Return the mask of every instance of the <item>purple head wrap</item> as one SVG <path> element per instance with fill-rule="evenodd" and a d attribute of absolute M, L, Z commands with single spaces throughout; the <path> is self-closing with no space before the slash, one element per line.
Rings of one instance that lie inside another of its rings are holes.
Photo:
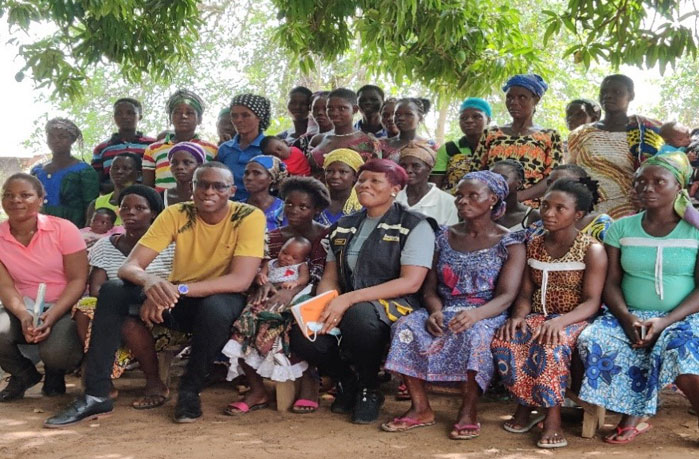
<path fill-rule="evenodd" d="M 506 181 L 502 175 L 486 170 L 467 173 L 462 180 L 476 180 L 485 183 L 491 191 L 498 197 L 498 201 L 494 206 L 491 212 L 492 219 L 497 220 L 505 214 L 506 208 L 506 204 L 505 200 L 510 191 Z"/>
<path fill-rule="evenodd" d="M 178 151 L 184 151 L 192 155 L 199 164 L 203 164 L 206 160 L 206 153 L 203 147 L 199 144 L 192 142 L 186 141 L 175 144 L 169 151 L 167 155 L 169 161 L 171 162 L 174 154 Z"/>

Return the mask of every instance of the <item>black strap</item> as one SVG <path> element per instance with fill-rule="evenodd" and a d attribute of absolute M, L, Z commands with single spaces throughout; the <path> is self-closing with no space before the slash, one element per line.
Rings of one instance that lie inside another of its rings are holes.
<path fill-rule="evenodd" d="M 456 155 L 460 153 L 460 150 L 456 143 L 452 141 L 449 141 L 445 143 L 446 152 L 450 157 Z"/>

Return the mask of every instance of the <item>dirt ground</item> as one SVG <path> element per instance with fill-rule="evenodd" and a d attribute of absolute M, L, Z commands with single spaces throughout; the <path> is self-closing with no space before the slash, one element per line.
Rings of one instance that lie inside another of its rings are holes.
<path fill-rule="evenodd" d="M 699 458 L 699 434 L 696 417 L 688 414 L 689 403 L 680 394 L 665 392 L 659 414 L 652 419 L 653 429 L 626 446 L 608 445 L 600 440 L 600 435 L 611 429 L 619 416 L 608 415 L 606 427 L 593 439 L 580 438 L 581 414 L 575 409 L 566 410 L 564 427 L 570 445 L 563 450 L 547 451 L 536 448 L 537 430 L 521 435 L 507 433 L 500 426 L 515 408 L 512 402 L 485 400 L 480 404 L 482 433 L 478 439 L 467 441 L 451 441 L 446 436 L 456 416 L 459 399 L 447 396 L 431 396 L 437 415 L 437 425 L 404 433 L 385 433 L 379 430 L 379 423 L 362 426 L 350 424 L 346 417 L 333 414 L 329 411 L 330 400 L 324 399 L 318 413 L 299 415 L 267 409 L 236 417 L 225 416 L 222 411 L 226 404 L 240 397 L 229 383 L 220 383 L 209 388 L 202 394 L 204 416 L 198 422 L 181 426 L 172 422 L 174 399 L 159 409 L 138 412 L 129 406 L 139 395 L 143 381 L 138 371 L 131 371 L 115 383 L 120 392 L 114 414 L 98 421 L 83 423 L 68 429 L 52 430 L 42 428 L 42 421 L 70 401 L 79 391 L 79 380 L 68 376 L 68 394 L 51 399 L 41 396 L 39 384 L 31 389 L 23 401 L 0 405 L 0 458 L 89 458 L 112 459 L 148 458 L 326 458 L 426 458 L 449 459 L 476 458 L 577 458 L 584 457 L 597 458 Z M 402 414 L 410 402 L 396 402 L 392 396 L 392 384 L 386 384 L 387 400 L 382 413 L 382 420 Z"/>

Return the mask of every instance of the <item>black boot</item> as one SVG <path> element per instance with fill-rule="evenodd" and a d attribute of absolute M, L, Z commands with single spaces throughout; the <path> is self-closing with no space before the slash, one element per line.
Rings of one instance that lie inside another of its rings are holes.
<path fill-rule="evenodd" d="M 34 367 L 24 375 L 18 376 L 10 376 L 9 382 L 5 388 L 0 393 L 0 402 L 8 402 L 24 398 L 25 391 L 37 384 L 41 379 L 41 375 Z"/>
<path fill-rule="evenodd" d="M 349 414 L 352 410 L 354 406 L 357 394 L 358 384 L 355 375 L 348 376 L 340 380 L 336 385 L 336 392 L 335 399 L 331 405 L 331 412 L 338 414 Z"/>
<path fill-rule="evenodd" d="M 45 372 L 44 383 L 42 389 L 42 393 L 46 396 L 51 397 L 65 394 L 66 390 L 65 381 L 65 371 L 61 370 L 51 370 L 46 367 Z"/>
<path fill-rule="evenodd" d="M 377 389 L 372 389 L 365 387 L 362 388 L 357 397 L 352 413 L 352 422 L 359 424 L 367 424 L 376 421 L 378 418 L 380 409 L 384 402 L 384 395 Z"/>

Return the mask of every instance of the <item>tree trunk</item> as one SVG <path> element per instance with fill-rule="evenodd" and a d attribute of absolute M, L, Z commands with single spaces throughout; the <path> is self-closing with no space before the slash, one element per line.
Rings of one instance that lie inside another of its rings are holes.
<path fill-rule="evenodd" d="M 438 99 L 438 105 L 439 111 L 436 128 L 435 132 L 434 139 L 437 145 L 442 145 L 444 141 L 446 122 L 447 115 L 449 110 L 450 101 L 446 96 L 441 95 Z"/>

